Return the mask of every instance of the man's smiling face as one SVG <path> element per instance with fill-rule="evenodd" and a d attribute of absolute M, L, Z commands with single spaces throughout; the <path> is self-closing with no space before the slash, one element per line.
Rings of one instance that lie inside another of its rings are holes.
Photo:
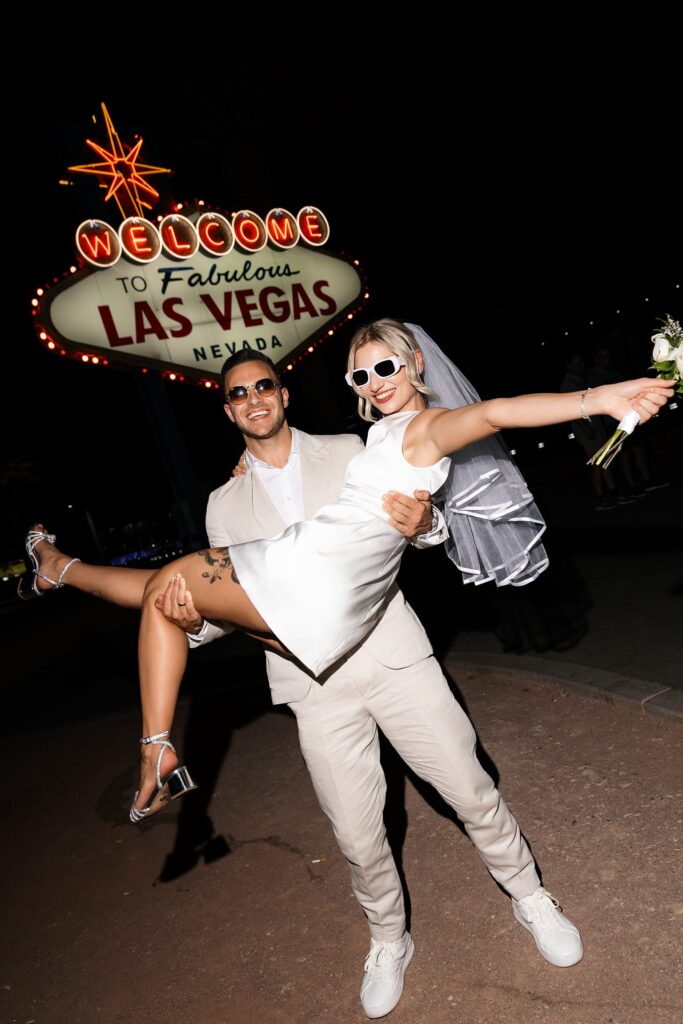
<path fill-rule="evenodd" d="M 285 410 L 288 404 L 288 390 L 280 385 L 276 374 L 272 368 L 260 360 L 255 360 L 239 364 L 228 371 L 224 380 L 224 388 L 227 399 L 224 407 L 227 415 L 245 437 L 261 440 L 275 436 L 282 428 L 285 421 Z M 272 394 L 260 393 L 256 383 L 265 380 L 273 381 L 276 386 Z M 246 388 L 246 398 L 239 402 L 240 393 L 235 393 L 233 400 L 229 396 L 233 388 Z"/>

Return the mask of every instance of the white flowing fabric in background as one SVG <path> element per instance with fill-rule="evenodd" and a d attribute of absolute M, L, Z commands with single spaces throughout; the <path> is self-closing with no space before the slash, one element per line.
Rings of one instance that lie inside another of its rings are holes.
<path fill-rule="evenodd" d="M 444 515 L 449 531 L 446 548 L 449 557 L 461 572 L 465 583 L 481 584 L 493 580 L 497 586 L 523 586 L 535 580 L 550 564 L 541 540 L 546 524 L 525 481 L 502 438 L 495 435 L 452 454 L 448 478 L 434 499 Z M 405 323 L 413 333 L 425 359 L 424 383 L 436 393 L 430 405 L 456 408 L 479 401 L 480 397 L 470 382 L 419 325 Z"/>

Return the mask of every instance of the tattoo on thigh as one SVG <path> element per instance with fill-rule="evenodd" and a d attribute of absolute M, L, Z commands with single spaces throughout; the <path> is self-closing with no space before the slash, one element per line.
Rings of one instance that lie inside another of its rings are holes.
<path fill-rule="evenodd" d="M 202 572 L 202 577 L 208 579 L 211 584 L 217 581 L 221 581 L 223 577 L 221 574 L 230 568 L 232 581 L 239 585 L 239 581 L 230 557 L 228 546 L 214 549 L 203 549 L 197 553 L 207 564 L 210 568 L 209 571 Z M 217 553 L 218 557 L 214 557 L 213 552 Z"/>

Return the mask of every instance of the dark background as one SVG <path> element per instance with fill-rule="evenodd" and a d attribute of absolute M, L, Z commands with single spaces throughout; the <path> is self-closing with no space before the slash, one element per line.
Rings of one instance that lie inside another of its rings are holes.
<path fill-rule="evenodd" d="M 172 168 L 171 178 L 155 177 L 163 202 L 201 200 L 224 209 L 319 206 L 331 222 L 330 249 L 359 258 L 371 292 L 365 319 L 388 315 L 422 324 L 473 379 L 483 396 L 559 388 L 567 346 L 581 345 L 588 357 L 597 341 L 609 341 L 620 369 L 630 377 L 647 371 L 656 317 L 682 314 L 680 72 L 675 14 L 667 6 L 611 3 L 449 13 L 428 3 L 408 15 L 378 13 L 372 26 L 365 5 L 334 7 L 252 5 L 242 10 L 165 6 L 158 18 L 122 10 L 100 28 L 59 10 L 33 22 L 20 14 L 15 36 L 16 70 L 4 69 L 6 198 L 5 309 L 1 560 L 22 557 L 25 528 L 39 517 L 84 556 L 105 560 L 177 539 L 191 543 L 206 495 L 227 477 L 240 450 L 216 396 L 192 385 L 143 380 L 137 371 L 79 365 L 45 351 L 35 336 L 29 305 L 36 288 L 60 276 L 75 259 L 74 230 L 87 215 L 119 222 L 90 177 L 72 174 L 73 187 L 59 186 L 69 165 L 92 160 L 84 138 L 107 142 L 99 111 L 104 101 L 123 142 L 142 134 L 144 161 Z M 360 429 L 341 376 L 350 329 L 288 376 L 292 424 L 319 432 Z M 567 435 L 550 431 L 542 455 L 532 435 L 518 441 L 522 469 L 567 453 Z M 663 430 L 680 414 L 667 412 Z"/>

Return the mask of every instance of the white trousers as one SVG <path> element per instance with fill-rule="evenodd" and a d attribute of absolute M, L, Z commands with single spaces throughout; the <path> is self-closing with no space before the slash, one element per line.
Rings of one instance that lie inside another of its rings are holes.
<path fill-rule="evenodd" d="M 301 748 L 321 807 L 331 821 L 340 850 L 349 863 L 353 890 L 366 915 L 372 937 L 379 941 L 396 941 L 405 931 L 405 913 L 402 886 L 387 839 L 383 818 L 386 790 L 385 776 L 380 763 L 378 727 L 409 767 L 430 784 L 455 811 L 492 876 L 516 900 L 529 895 L 540 883 L 533 857 L 517 823 L 495 785 L 475 756 L 476 736 L 469 719 L 455 699 L 434 656 L 403 669 L 386 668 L 361 647 L 322 685 L 313 685 L 305 699 L 288 704 L 297 719 Z"/>

